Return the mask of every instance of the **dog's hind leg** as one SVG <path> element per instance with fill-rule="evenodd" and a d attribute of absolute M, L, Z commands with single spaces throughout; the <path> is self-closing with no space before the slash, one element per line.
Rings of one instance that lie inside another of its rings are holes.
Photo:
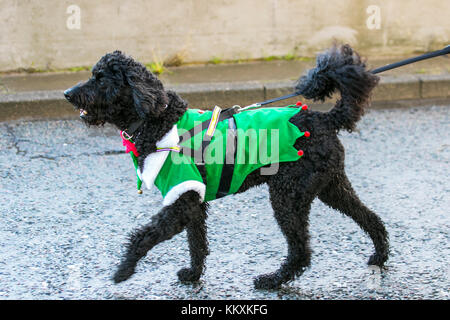
<path fill-rule="evenodd" d="M 283 234 L 288 244 L 288 255 L 278 270 L 272 273 L 261 275 L 255 278 L 254 283 L 256 289 L 277 289 L 282 284 L 293 279 L 297 276 L 301 275 L 310 264 L 310 259 L 311 253 L 309 243 L 308 221 L 311 204 L 316 195 L 314 188 L 310 183 L 306 182 L 309 179 L 302 179 L 300 184 L 295 183 L 298 180 L 288 176 L 290 180 L 282 179 L 277 179 L 275 182 L 269 183 L 270 200 L 274 211 L 274 215 Z"/>
<path fill-rule="evenodd" d="M 132 233 L 127 248 L 126 253 L 113 278 L 114 282 L 118 283 L 126 280 L 134 274 L 135 268 L 138 261 L 148 253 L 155 245 L 171 238 L 182 231 L 190 222 L 200 219 L 205 216 L 206 205 L 200 202 L 198 192 L 190 191 L 182 195 L 172 204 L 163 208 L 159 213 L 152 217 L 152 221 L 148 224 Z"/>
<path fill-rule="evenodd" d="M 383 223 L 379 217 L 362 203 L 354 191 L 349 181 L 344 172 L 336 175 L 324 189 L 319 193 L 319 199 L 327 205 L 337 210 L 350 217 L 370 236 L 375 248 L 375 253 L 369 259 L 368 264 L 382 266 L 388 258 L 389 248 L 388 234 Z"/>

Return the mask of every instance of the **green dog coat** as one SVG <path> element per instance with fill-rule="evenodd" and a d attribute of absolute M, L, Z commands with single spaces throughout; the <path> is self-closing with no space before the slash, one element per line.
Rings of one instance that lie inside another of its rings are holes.
<path fill-rule="evenodd" d="M 298 138 L 306 134 L 288 120 L 302 110 L 298 107 L 290 106 L 281 108 L 263 108 L 235 113 L 221 120 L 220 109 L 216 107 L 215 111 L 205 111 L 197 109 L 188 109 L 170 131 L 156 145 L 158 150 L 145 158 L 142 173 L 137 167 L 138 183 L 141 178 L 149 190 L 155 185 L 159 189 L 164 199 L 162 204 L 166 206 L 173 203 L 184 193 L 188 191 L 195 191 L 199 194 L 202 201 L 210 201 L 237 192 L 247 176 L 252 172 L 261 168 L 261 174 L 275 174 L 279 163 L 299 160 L 304 152 L 295 149 L 294 144 Z M 207 177 L 204 182 L 201 172 Z"/>

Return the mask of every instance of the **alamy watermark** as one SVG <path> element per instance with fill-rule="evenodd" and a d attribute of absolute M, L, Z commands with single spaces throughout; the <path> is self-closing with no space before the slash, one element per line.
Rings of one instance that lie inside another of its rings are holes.
<path fill-rule="evenodd" d="M 71 5 L 66 8 L 66 13 L 69 14 L 69 15 L 66 21 L 66 27 L 70 30 L 80 30 L 81 28 L 81 8 L 77 5 Z"/>
<path fill-rule="evenodd" d="M 370 15 L 369 16 L 366 21 L 366 25 L 369 30 L 377 30 L 381 28 L 381 10 L 379 6 L 375 5 L 369 5 L 366 10 L 366 13 Z"/>
<path fill-rule="evenodd" d="M 226 135 L 220 130 L 215 131 L 213 140 L 204 148 L 205 137 L 202 141 L 198 141 L 202 137 L 200 128 L 196 130 L 197 125 L 194 124 L 194 131 L 192 137 L 187 131 L 180 143 L 182 153 L 172 152 L 171 155 L 173 164 L 189 164 L 194 158 L 196 163 L 208 165 L 212 164 L 225 165 L 223 164 L 246 165 L 261 165 L 261 175 L 273 175 L 277 173 L 279 168 L 280 154 L 280 138 L 278 129 L 236 129 L 232 130 L 228 129 Z M 190 145 L 197 145 L 194 149 L 184 146 L 191 138 L 195 141 Z"/>

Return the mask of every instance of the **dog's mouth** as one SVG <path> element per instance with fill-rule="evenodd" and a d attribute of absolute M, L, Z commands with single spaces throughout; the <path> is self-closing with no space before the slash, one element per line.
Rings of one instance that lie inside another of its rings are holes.
<path fill-rule="evenodd" d="M 82 119 L 86 117 L 88 115 L 88 111 L 82 108 L 79 109 L 80 114 L 80 118 L 82 118 Z"/>
<path fill-rule="evenodd" d="M 79 111 L 79 116 L 81 120 L 83 120 L 86 124 L 91 125 L 97 126 L 104 125 L 105 123 L 105 121 L 99 119 L 96 115 L 91 112 L 90 112 L 83 108 L 76 107 Z"/>

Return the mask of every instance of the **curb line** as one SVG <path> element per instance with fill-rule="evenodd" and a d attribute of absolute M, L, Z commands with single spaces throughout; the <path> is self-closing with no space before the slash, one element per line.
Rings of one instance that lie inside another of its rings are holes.
<path fill-rule="evenodd" d="M 287 80 L 276 82 L 259 82 L 255 81 L 243 82 L 203 83 L 195 84 L 167 85 L 166 89 L 176 91 L 183 99 L 187 100 L 191 108 L 211 109 L 216 105 L 226 108 L 234 105 L 233 101 L 243 106 L 291 93 L 294 81 Z M 372 100 L 372 108 L 392 108 L 414 106 L 427 103 L 440 104 L 450 103 L 450 74 L 442 75 L 404 75 L 399 77 L 391 76 L 384 76 L 375 90 Z M 78 119 L 78 113 L 65 99 L 61 90 L 53 90 L 49 91 L 32 91 L 0 95 L 0 121 L 19 120 L 62 119 Z M 333 104 L 329 103 L 321 104 L 306 100 L 300 96 L 282 101 L 280 106 L 291 104 L 300 99 L 316 110 L 327 110 Z"/>

